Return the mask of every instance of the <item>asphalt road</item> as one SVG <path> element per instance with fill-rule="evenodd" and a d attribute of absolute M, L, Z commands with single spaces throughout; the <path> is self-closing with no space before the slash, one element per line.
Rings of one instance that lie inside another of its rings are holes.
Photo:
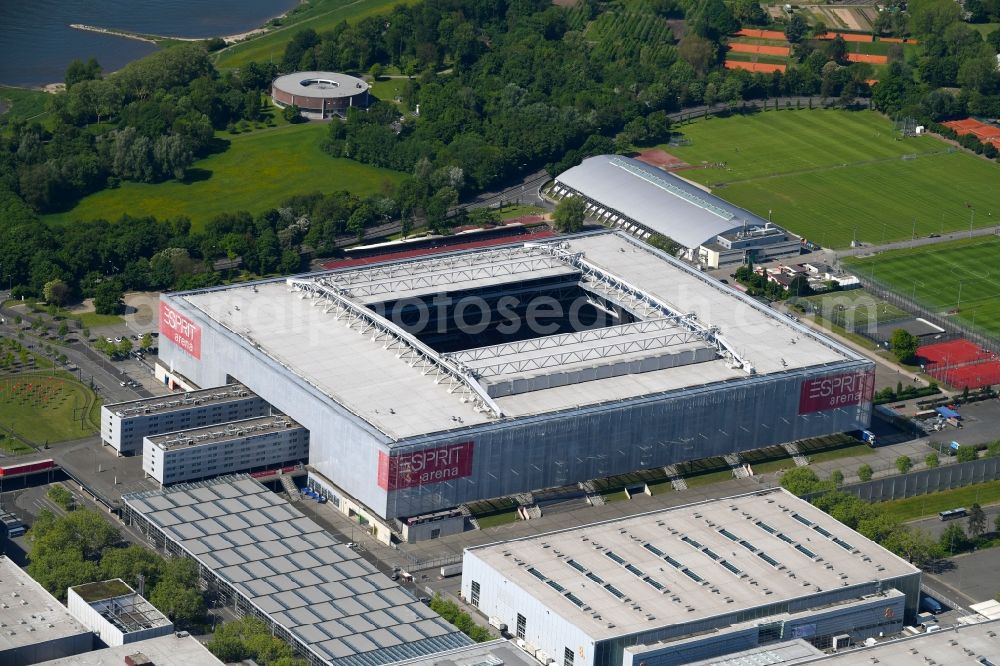
<path fill-rule="evenodd" d="M 929 237 L 923 237 L 875 245 L 865 245 L 860 247 L 834 251 L 830 251 L 837 258 L 861 255 L 867 255 L 885 251 L 912 248 L 938 244 L 967 238 L 1000 235 L 1000 227 L 996 226 L 975 228 L 970 231 L 956 232 Z"/>

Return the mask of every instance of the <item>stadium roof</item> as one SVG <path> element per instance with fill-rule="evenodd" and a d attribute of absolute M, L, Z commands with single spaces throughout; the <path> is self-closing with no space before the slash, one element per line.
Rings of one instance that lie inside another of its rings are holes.
<path fill-rule="evenodd" d="M 304 276 L 294 279 L 224 287 L 162 297 L 166 300 L 182 300 L 279 365 L 368 422 L 391 441 L 490 423 L 500 418 L 518 418 L 748 378 L 749 370 L 761 375 L 862 360 L 859 355 L 622 232 L 598 232 L 531 244 L 464 252 Z M 557 336 L 541 337 L 529 342 L 442 354 L 421 345 L 400 340 L 387 321 L 370 309 L 372 298 L 460 291 L 483 285 L 516 285 L 553 276 L 578 283 L 585 291 L 618 304 L 634 314 L 640 326 L 607 327 L 544 350 Z M 494 390 L 490 385 L 526 379 L 535 382 L 525 391 Z M 596 372 L 614 365 L 616 371 Z"/>
<path fill-rule="evenodd" d="M 582 163 L 558 175 L 556 181 L 660 234 L 668 237 L 688 248 L 695 248 L 714 239 L 717 235 L 746 226 L 763 226 L 768 222 L 746 210 L 729 203 L 675 175 L 634 159 L 615 155 L 600 155 L 585 159 Z"/>
<path fill-rule="evenodd" d="M 126 505 L 164 533 L 170 540 L 277 624 L 286 629 L 297 642 L 320 659 L 336 666 L 376 666 L 468 645 L 472 641 L 345 545 L 340 543 L 283 499 L 248 476 L 236 476 L 122 497 Z"/>
<path fill-rule="evenodd" d="M 811 505 L 782 489 L 773 489 L 734 497 L 712 500 L 465 550 L 467 557 L 477 558 L 597 641 L 648 630 L 658 618 L 661 624 L 673 624 L 678 616 L 690 622 L 869 582 L 919 574 L 919 570 Z"/>

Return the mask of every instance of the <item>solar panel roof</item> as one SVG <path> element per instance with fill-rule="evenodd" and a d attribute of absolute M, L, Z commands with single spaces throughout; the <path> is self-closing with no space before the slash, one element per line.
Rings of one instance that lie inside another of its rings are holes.
<path fill-rule="evenodd" d="M 247 476 L 236 476 L 124 496 L 123 501 L 235 591 L 289 632 L 302 647 L 333 666 L 377 666 L 471 644 L 471 640 L 345 545 L 340 543 L 283 499 Z"/>

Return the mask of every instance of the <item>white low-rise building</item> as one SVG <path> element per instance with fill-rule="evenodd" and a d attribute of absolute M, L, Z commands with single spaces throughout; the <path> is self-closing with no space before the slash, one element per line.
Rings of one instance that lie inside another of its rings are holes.
<path fill-rule="evenodd" d="M 143 471 L 162 485 L 182 482 L 306 461 L 309 450 L 309 431 L 286 416 L 277 415 L 256 418 L 153 436 L 145 438 L 143 448 Z"/>
<path fill-rule="evenodd" d="M 103 443 L 112 447 L 120 454 L 134 454 L 142 452 L 143 440 L 147 436 L 262 416 L 270 414 L 270 405 L 241 384 L 230 384 L 216 388 L 105 405 L 101 408 L 101 435 Z"/>
<path fill-rule="evenodd" d="M 71 614 L 99 637 L 108 646 L 115 647 L 173 633 L 173 623 L 143 597 L 120 579 L 113 579 L 70 587 L 67 593 L 67 604 Z"/>

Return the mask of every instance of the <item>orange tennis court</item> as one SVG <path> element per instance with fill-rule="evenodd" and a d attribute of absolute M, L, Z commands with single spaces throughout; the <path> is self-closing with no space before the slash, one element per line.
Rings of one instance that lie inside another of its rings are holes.
<path fill-rule="evenodd" d="M 886 55 L 878 55 L 855 53 L 847 53 L 847 59 L 851 62 L 860 62 L 878 64 L 887 64 L 888 60 Z"/>
<path fill-rule="evenodd" d="M 846 42 L 869 43 L 873 42 L 874 40 L 872 35 L 838 32 L 828 32 L 818 36 L 816 38 L 820 40 L 834 40 L 839 35 Z"/>
<path fill-rule="evenodd" d="M 729 47 L 731 51 L 741 53 L 752 53 L 770 55 L 783 56 L 787 57 L 791 50 L 787 47 L 763 45 L 740 43 L 731 43 Z"/>
<path fill-rule="evenodd" d="M 786 37 L 784 33 L 779 31 L 752 29 L 741 29 L 735 33 L 735 36 L 744 37 L 775 40 L 786 41 Z"/>
<path fill-rule="evenodd" d="M 726 61 L 725 66 L 728 69 L 739 69 L 752 72 L 768 73 L 775 72 L 785 72 L 786 68 L 785 64 L 757 63 L 741 61 Z"/>

